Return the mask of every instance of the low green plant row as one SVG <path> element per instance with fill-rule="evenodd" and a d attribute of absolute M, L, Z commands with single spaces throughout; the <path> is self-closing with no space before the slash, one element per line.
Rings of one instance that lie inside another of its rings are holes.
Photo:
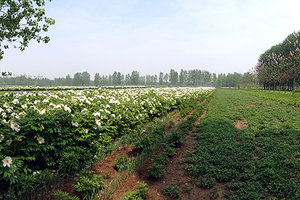
<path fill-rule="evenodd" d="M 237 90 L 240 92 L 244 93 L 249 94 L 267 99 L 269 99 L 281 102 L 282 103 L 283 103 L 300 107 L 300 93 L 298 92 L 294 93 L 294 94 L 290 91 L 277 91 L 259 90 Z"/>
<path fill-rule="evenodd" d="M 258 199 L 283 199 L 296 200 L 300 199 L 300 192 L 299 135 L 299 110 L 290 106 L 282 105 L 274 101 L 269 101 L 249 95 L 231 90 L 220 89 L 216 92 L 214 101 L 211 105 L 207 114 L 195 131 L 197 133 L 197 141 L 195 144 L 195 151 L 185 159 L 186 169 L 193 177 L 198 187 L 205 188 L 212 188 L 217 182 L 226 183 L 227 192 L 225 195 L 227 199 L 237 200 Z M 239 131 L 234 125 L 234 122 L 245 118 L 248 120 L 249 126 Z M 242 118 L 238 117 L 242 114 Z"/>
<path fill-rule="evenodd" d="M 120 199 L 124 200 L 142 200 L 146 199 L 147 193 L 149 189 L 147 186 L 149 186 L 144 182 L 140 182 L 138 185 L 136 190 L 132 191 L 129 192 L 124 195 L 125 196 Z"/>
<path fill-rule="evenodd" d="M 138 153 L 135 159 L 130 159 L 124 155 L 119 155 L 114 162 L 114 166 L 118 173 L 108 185 L 105 185 L 103 189 L 96 195 L 98 199 L 109 199 L 111 195 L 120 184 L 124 180 L 128 177 L 135 171 L 155 152 L 161 147 L 165 140 L 166 122 L 168 121 L 168 117 L 161 119 L 157 119 L 152 123 L 151 123 L 139 132 L 139 134 L 132 137 L 133 138 L 133 144 L 135 147 L 135 151 Z M 136 195 L 135 192 L 132 194 L 130 194 L 128 198 L 134 196 Z"/>
<path fill-rule="evenodd" d="M 194 109 L 199 105 L 199 101 L 201 104 L 204 100 L 209 101 L 211 100 L 209 99 L 211 99 L 213 95 L 213 91 L 207 94 L 208 95 L 203 95 L 196 99 L 190 99 L 187 101 L 186 101 L 179 106 L 179 109 L 180 113 L 179 118 L 183 118 Z"/>
<path fill-rule="evenodd" d="M 103 179 L 100 175 L 95 174 L 95 172 L 90 170 L 91 166 L 88 165 L 76 171 L 81 171 L 75 175 L 75 183 L 72 185 L 75 189 L 77 197 L 71 196 L 67 193 L 60 190 L 54 191 L 53 195 L 48 197 L 50 198 L 53 197 L 59 200 L 76 200 L 80 198 L 83 199 L 108 199 L 121 182 L 133 173 L 149 156 L 152 152 L 148 151 L 144 151 L 137 156 L 135 160 L 130 159 L 123 155 L 119 155 L 115 161 L 114 165 L 115 169 L 119 172 L 117 176 L 112 179 L 111 184 L 105 185 Z M 122 136 L 118 141 L 111 145 L 111 153 L 115 153 L 114 149 L 119 149 L 119 147 L 130 144 L 134 139 L 153 134 L 160 134 L 164 133 L 166 129 L 166 122 L 170 117 L 165 117 L 163 118 L 157 118 L 153 121 L 149 123 L 139 130 L 129 135 Z M 101 161 L 107 154 L 102 154 Z M 69 164 L 72 165 L 71 160 Z M 155 151 L 158 147 L 154 148 Z"/>
<path fill-rule="evenodd" d="M 120 137 L 128 135 L 134 135 L 136 130 L 152 119 L 164 116 L 169 112 L 177 108 L 184 99 L 196 98 L 207 93 L 202 89 L 158 88 L 143 88 L 141 89 L 124 89 L 112 90 L 108 89 L 66 90 L 51 92 L 46 91 L 10 93 L 2 95 L 0 99 L 0 112 L 1 116 L 0 131 L 0 158 L 3 163 L 0 168 L 0 197 L 6 199 L 32 199 L 41 191 L 45 191 L 54 185 L 54 177 L 62 179 L 66 176 L 71 176 L 92 163 L 97 157 L 110 151 L 111 144 Z"/>
<path fill-rule="evenodd" d="M 115 161 L 114 165 L 115 169 L 119 171 L 119 176 L 115 177 L 112 181 L 110 185 L 105 186 L 99 198 L 102 199 L 108 199 L 110 196 L 118 186 L 122 180 L 124 180 L 137 169 L 155 152 L 163 145 L 167 145 L 164 149 L 163 153 L 155 158 L 158 167 L 160 167 L 161 163 L 166 163 L 168 159 L 176 154 L 176 148 L 182 144 L 184 135 L 178 133 L 183 132 L 187 133 L 192 128 L 194 123 L 197 119 L 197 116 L 201 115 L 211 98 L 211 94 L 205 104 L 200 105 L 195 111 L 192 117 L 190 117 L 182 123 L 176 127 L 177 133 L 173 132 L 170 136 L 165 136 L 166 126 L 166 119 L 158 119 L 152 123 L 139 133 L 140 134 L 133 137 L 134 139 L 133 145 L 135 146 L 135 150 L 139 153 L 136 158 L 137 159 L 132 160 L 128 159 L 126 155 L 119 155 Z M 160 169 L 164 170 L 164 165 Z M 153 167 L 153 172 L 155 171 L 155 167 Z M 156 175 L 159 176 L 159 174 Z"/>
<path fill-rule="evenodd" d="M 165 172 L 165 166 L 169 161 L 170 158 L 176 154 L 176 148 L 183 144 L 184 139 L 189 132 L 191 130 L 199 116 L 203 113 L 212 97 L 209 97 L 206 102 L 205 102 L 198 106 L 196 110 L 185 120 L 181 123 L 176 126 L 172 131 L 170 135 L 167 136 L 166 143 L 164 150 L 153 158 L 151 166 L 148 167 L 147 176 L 149 178 L 156 180 L 161 178 Z"/>

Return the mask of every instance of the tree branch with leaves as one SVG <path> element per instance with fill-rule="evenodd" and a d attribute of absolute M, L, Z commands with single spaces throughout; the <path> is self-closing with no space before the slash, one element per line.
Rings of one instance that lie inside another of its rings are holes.
<path fill-rule="evenodd" d="M 55 24 L 55 20 L 52 19 L 45 16 L 45 0 L 0 0 L 0 60 L 3 58 L 4 50 L 10 47 L 19 48 L 22 52 L 26 48 L 31 40 L 35 40 L 38 42 L 42 42 L 47 43 L 51 40 L 48 36 L 43 36 L 41 33 L 48 31 L 49 26 Z"/>

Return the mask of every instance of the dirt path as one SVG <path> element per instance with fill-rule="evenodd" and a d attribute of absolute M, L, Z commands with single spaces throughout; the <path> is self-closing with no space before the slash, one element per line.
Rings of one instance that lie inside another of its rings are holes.
<path fill-rule="evenodd" d="M 108 181 L 105 182 L 109 182 L 111 180 L 111 176 L 112 177 L 118 173 L 116 169 L 114 167 L 114 163 L 118 155 L 124 155 L 128 157 L 131 157 L 134 147 L 130 146 L 126 146 L 122 148 L 121 148 L 115 153 L 106 157 L 103 161 L 96 164 L 92 170 L 96 172 L 96 174 L 98 174 L 102 176 L 102 177 Z"/>
<path fill-rule="evenodd" d="M 140 169 L 136 172 L 120 185 L 120 186 L 114 193 L 111 197 L 111 200 L 119 200 L 123 197 L 125 193 L 130 191 L 135 190 L 139 182 L 143 181 L 147 183 L 149 189 L 147 197 L 148 200 L 167 200 L 172 199 L 162 194 L 162 190 L 168 185 L 175 185 L 179 187 L 180 195 L 180 199 L 193 200 L 206 199 L 210 199 L 209 194 L 215 191 L 218 191 L 219 197 L 220 199 L 224 190 L 224 184 L 217 184 L 211 189 L 202 189 L 198 187 L 193 183 L 192 178 L 185 170 L 185 164 L 181 163 L 182 159 L 186 156 L 186 154 L 194 150 L 194 143 L 196 142 L 196 138 L 191 134 L 196 128 L 202 118 L 206 115 L 206 110 L 197 120 L 194 124 L 194 127 L 186 137 L 183 144 L 178 148 L 175 156 L 171 158 L 169 162 L 165 167 L 166 172 L 162 178 L 158 180 L 149 180 L 146 176 L 147 172 L 147 168 L 151 165 L 151 159 L 150 159 L 142 165 Z"/>

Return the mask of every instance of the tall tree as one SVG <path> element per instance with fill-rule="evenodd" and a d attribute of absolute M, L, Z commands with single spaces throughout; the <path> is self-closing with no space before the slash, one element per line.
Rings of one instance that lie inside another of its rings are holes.
<path fill-rule="evenodd" d="M 118 72 L 117 75 L 117 82 L 116 80 L 117 85 L 121 85 L 122 83 L 122 76 L 120 72 Z"/>
<path fill-rule="evenodd" d="M 153 84 L 156 85 L 157 85 L 158 76 L 156 75 L 154 75 L 153 78 Z"/>
<path fill-rule="evenodd" d="M 94 77 L 94 84 L 95 86 L 99 86 L 100 84 L 101 78 L 99 74 L 100 73 L 96 73 Z"/>
<path fill-rule="evenodd" d="M 131 83 L 131 78 L 130 74 L 126 74 L 125 79 L 125 85 L 130 85 Z"/>
<path fill-rule="evenodd" d="M 86 85 L 84 86 L 90 85 L 90 74 L 86 71 L 84 72 L 82 72 L 82 85 Z"/>
<path fill-rule="evenodd" d="M 66 75 L 65 81 L 65 85 L 70 86 L 72 85 L 72 79 L 70 75 L 68 75 L 70 74 Z"/>
<path fill-rule="evenodd" d="M 161 85 L 162 87 L 164 80 L 164 76 L 163 72 L 160 72 L 159 75 L 159 85 Z"/>
<path fill-rule="evenodd" d="M 178 82 L 178 72 L 177 72 L 173 69 L 171 69 L 170 72 L 169 80 L 171 84 L 171 85 L 176 86 Z"/>
<path fill-rule="evenodd" d="M 277 88 L 281 89 L 283 82 L 283 89 L 286 82 L 288 85 L 288 89 L 294 91 L 295 87 L 300 76 L 300 32 L 289 34 L 286 39 L 282 42 L 278 44 L 273 46 L 262 54 L 261 54 L 259 58 L 258 63 L 255 68 L 259 82 L 263 84 L 265 90 L 267 87 L 270 91 L 271 87 L 275 90 Z"/>
<path fill-rule="evenodd" d="M 133 71 L 131 74 L 131 84 L 134 85 L 139 85 L 139 82 L 140 76 L 138 71 Z"/>
<path fill-rule="evenodd" d="M 118 85 L 117 81 L 118 83 L 117 78 L 118 73 L 116 72 L 115 71 L 112 75 L 112 83 L 114 86 Z"/>
<path fill-rule="evenodd" d="M 146 77 L 144 76 L 139 76 L 139 80 L 138 85 L 146 85 Z M 135 83 L 134 85 L 136 85 Z M 147 85 L 148 85 L 148 84 L 147 83 Z"/>
<path fill-rule="evenodd" d="M 217 77 L 216 73 L 213 73 L 213 78 L 212 76 L 213 82 L 213 86 L 216 87 L 217 85 Z"/>
<path fill-rule="evenodd" d="M 164 84 L 166 84 L 167 86 L 169 78 L 169 74 L 167 72 L 164 76 Z"/>
<path fill-rule="evenodd" d="M 45 4 L 45 0 L 1 0 L 0 3 L 0 61 L 3 57 L 4 49 L 8 49 L 11 43 L 13 47 L 18 48 L 23 51 L 28 45 L 31 40 L 35 40 L 39 42 L 43 42 L 48 43 L 51 39 L 47 36 L 43 36 L 39 33 L 43 32 L 47 32 L 50 25 L 54 25 L 55 21 L 51 18 L 45 17 L 45 12 L 44 8 Z"/>
<path fill-rule="evenodd" d="M 73 86 L 74 85 L 78 86 L 83 85 L 82 73 L 78 72 L 74 74 L 73 82 Z"/>
<path fill-rule="evenodd" d="M 179 77 L 179 82 L 180 86 L 182 86 L 186 83 L 187 79 L 187 71 L 182 69 L 181 69 Z"/>
<path fill-rule="evenodd" d="M 146 75 L 145 82 L 146 85 L 151 85 L 152 84 L 151 79 L 151 75 Z"/>

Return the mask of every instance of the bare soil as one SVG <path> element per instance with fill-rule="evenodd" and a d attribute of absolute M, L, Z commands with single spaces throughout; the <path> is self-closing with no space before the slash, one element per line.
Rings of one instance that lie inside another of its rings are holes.
<path fill-rule="evenodd" d="M 251 104 L 246 107 L 250 108 L 253 107 L 257 104 Z"/>
<path fill-rule="evenodd" d="M 237 129 L 241 130 L 246 126 L 248 126 L 248 120 L 246 119 L 242 119 L 244 120 L 239 120 L 234 123 L 236 124 L 234 124 Z"/>
<path fill-rule="evenodd" d="M 132 154 L 134 147 L 130 146 L 125 146 L 115 153 L 111 155 L 106 157 L 103 161 L 96 164 L 92 169 L 92 170 L 96 172 L 96 174 L 100 175 L 107 180 L 108 183 L 111 179 L 111 177 L 115 176 L 118 173 L 114 167 L 114 163 L 118 155 L 125 155 L 128 157 L 132 157 L 133 153 Z"/>

